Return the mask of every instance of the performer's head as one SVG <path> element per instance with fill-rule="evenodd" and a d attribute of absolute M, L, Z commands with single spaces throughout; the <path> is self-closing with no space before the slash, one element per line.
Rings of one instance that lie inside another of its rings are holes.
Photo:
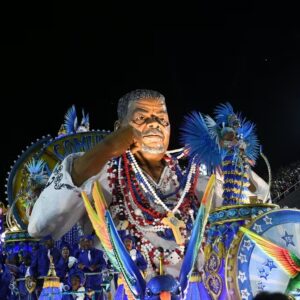
<path fill-rule="evenodd" d="M 128 235 L 123 238 L 123 242 L 125 246 L 128 251 L 132 250 L 134 246 L 134 241 L 132 236 Z"/>
<path fill-rule="evenodd" d="M 85 236 L 83 235 L 82 234 L 79 238 L 79 249 L 82 250 L 85 248 Z"/>
<path fill-rule="evenodd" d="M 75 274 L 74 274 L 72 275 L 71 276 L 71 287 L 73 291 L 77 291 L 81 285 L 81 279 L 79 275 Z"/>
<path fill-rule="evenodd" d="M 48 236 L 44 236 L 42 239 L 42 241 L 44 245 L 47 249 L 52 249 L 54 246 L 54 241 L 51 235 L 46 235 Z"/>
<path fill-rule="evenodd" d="M 68 258 L 70 255 L 70 247 L 69 243 L 65 242 L 62 242 L 60 247 L 61 251 L 61 254 L 64 259 Z"/>
<path fill-rule="evenodd" d="M 86 235 L 85 238 L 85 249 L 88 250 L 88 249 L 92 249 L 94 245 L 94 235 Z"/>
<path fill-rule="evenodd" d="M 141 152 L 156 155 L 165 153 L 168 147 L 170 135 L 170 125 L 164 96 L 160 93 L 156 91 L 143 89 L 138 89 L 128 93 L 119 99 L 118 106 L 118 120 L 115 124 L 115 129 L 129 124 L 138 130 L 142 133 L 143 141 Z"/>

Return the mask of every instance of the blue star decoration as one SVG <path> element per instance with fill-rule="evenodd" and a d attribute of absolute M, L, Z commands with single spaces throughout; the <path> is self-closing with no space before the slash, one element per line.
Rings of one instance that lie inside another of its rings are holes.
<path fill-rule="evenodd" d="M 285 232 L 285 235 L 282 237 L 281 237 L 284 241 L 285 239 L 286 245 L 287 248 L 291 243 L 292 246 L 296 246 L 295 245 L 293 241 L 293 236 L 292 234 L 288 234 L 286 230 Z"/>
<path fill-rule="evenodd" d="M 270 275 L 264 268 L 260 268 L 262 269 L 259 269 L 259 277 L 261 278 L 265 278 L 263 279 L 267 280 L 269 275 Z"/>
<path fill-rule="evenodd" d="M 259 291 L 263 291 L 266 286 L 264 285 L 262 281 L 259 281 L 257 284 L 257 290 Z"/>
<path fill-rule="evenodd" d="M 268 267 L 269 267 L 270 272 L 271 272 L 273 268 L 277 268 L 277 266 L 275 265 L 273 260 L 271 259 L 267 259 L 267 261 L 263 264 Z"/>

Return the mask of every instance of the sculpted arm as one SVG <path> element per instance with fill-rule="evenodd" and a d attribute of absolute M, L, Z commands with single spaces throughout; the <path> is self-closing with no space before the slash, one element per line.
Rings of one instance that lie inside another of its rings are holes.
<path fill-rule="evenodd" d="M 47 186 L 42 192 L 36 202 L 29 220 L 28 231 L 31 236 L 36 237 L 40 237 L 51 234 L 54 239 L 58 239 L 72 228 L 77 222 L 81 222 L 83 226 L 88 226 L 82 230 L 87 231 L 91 230 L 90 223 L 83 219 L 86 217 L 84 205 L 81 197 L 81 193 L 84 189 L 90 195 L 92 184 L 96 179 L 102 184 L 105 195 L 108 200 L 111 199 L 111 191 L 107 184 L 106 165 L 111 158 L 119 156 L 129 148 L 135 151 L 139 148 L 139 132 L 130 126 L 124 126 L 111 134 L 89 151 L 83 154 L 72 154 L 64 159 L 64 160 L 53 172 L 48 182 Z"/>

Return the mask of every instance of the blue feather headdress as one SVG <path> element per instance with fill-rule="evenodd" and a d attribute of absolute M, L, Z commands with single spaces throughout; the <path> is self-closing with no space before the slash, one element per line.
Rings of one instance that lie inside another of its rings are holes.
<path fill-rule="evenodd" d="M 41 159 L 37 160 L 34 158 L 32 158 L 28 163 L 27 161 L 26 168 L 30 174 L 37 174 L 43 172 L 46 162 Z"/>
<path fill-rule="evenodd" d="M 222 126 L 223 124 L 228 125 L 229 119 L 229 117 L 235 115 L 233 108 L 230 103 L 226 102 L 228 103 L 218 105 L 214 111 L 215 118 L 217 125 Z"/>
<path fill-rule="evenodd" d="M 83 126 L 88 127 L 89 125 L 89 113 L 86 114 L 86 116 L 83 108 L 82 110 L 82 115 L 81 126 Z"/>
<path fill-rule="evenodd" d="M 78 126 L 78 122 L 76 110 L 75 105 L 72 105 L 72 106 L 67 112 L 65 116 L 65 123 L 64 123 L 66 131 L 67 134 L 71 134 L 76 133 L 76 130 Z"/>
<path fill-rule="evenodd" d="M 29 180 L 36 185 L 38 185 L 42 186 L 46 184 L 48 180 L 49 176 L 48 172 L 46 170 L 46 163 L 44 160 L 40 159 L 36 160 L 37 159 L 33 158 L 25 164 L 26 169 L 29 175 Z"/>
<path fill-rule="evenodd" d="M 65 120 L 63 126 L 65 130 L 65 134 L 72 134 L 80 132 L 86 132 L 90 130 L 89 127 L 89 113 L 85 114 L 84 109 L 82 109 L 82 118 L 80 123 L 79 123 L 76 110 L 75 105 L 72 105 L 72 106 L 67 112 L 65 116 Z"/>
<path fill-rule="evenodd" d="M 180 141 L 185 147 L 190 157 L 195 157 L 196 161 L 206 164 L 209 169 L 214 169 L 219 166 L 230 149 L 233 152 L 235 157 L 240 150 L 242 149 L 247 158 L 254 164 L 259 154 L 259 142 L 255 130 L 255 125 L 251 122 L 241 118 L 241 114 L 235 113 L 230 103 L 218 105 L 214 112 L 216 114 L 214 119 L 207 115 L 203 117 L 200 112 L 193 112 L 184 118 L 184 122 L 180 130 L 181 132 Z M 235 144 L 224 140 L 225 136 L 231 134 L 235 139 Z"/>

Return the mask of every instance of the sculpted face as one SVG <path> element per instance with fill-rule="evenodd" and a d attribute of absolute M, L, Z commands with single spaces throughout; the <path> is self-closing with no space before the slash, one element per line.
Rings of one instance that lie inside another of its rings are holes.
<path fill-rule="evenodd" d="M 127 116 L 124 122 L 131 125 L 142 133 L 143 141 L 142 148 L 142 152 L 154 154 L 158 154 L 166 152 L 168 147 L 170 135 L 170 128 L 169 119 L 165 103 L 163 100 L 154 98 L 145 98 L 135 101 L 129 103 Z"/>

